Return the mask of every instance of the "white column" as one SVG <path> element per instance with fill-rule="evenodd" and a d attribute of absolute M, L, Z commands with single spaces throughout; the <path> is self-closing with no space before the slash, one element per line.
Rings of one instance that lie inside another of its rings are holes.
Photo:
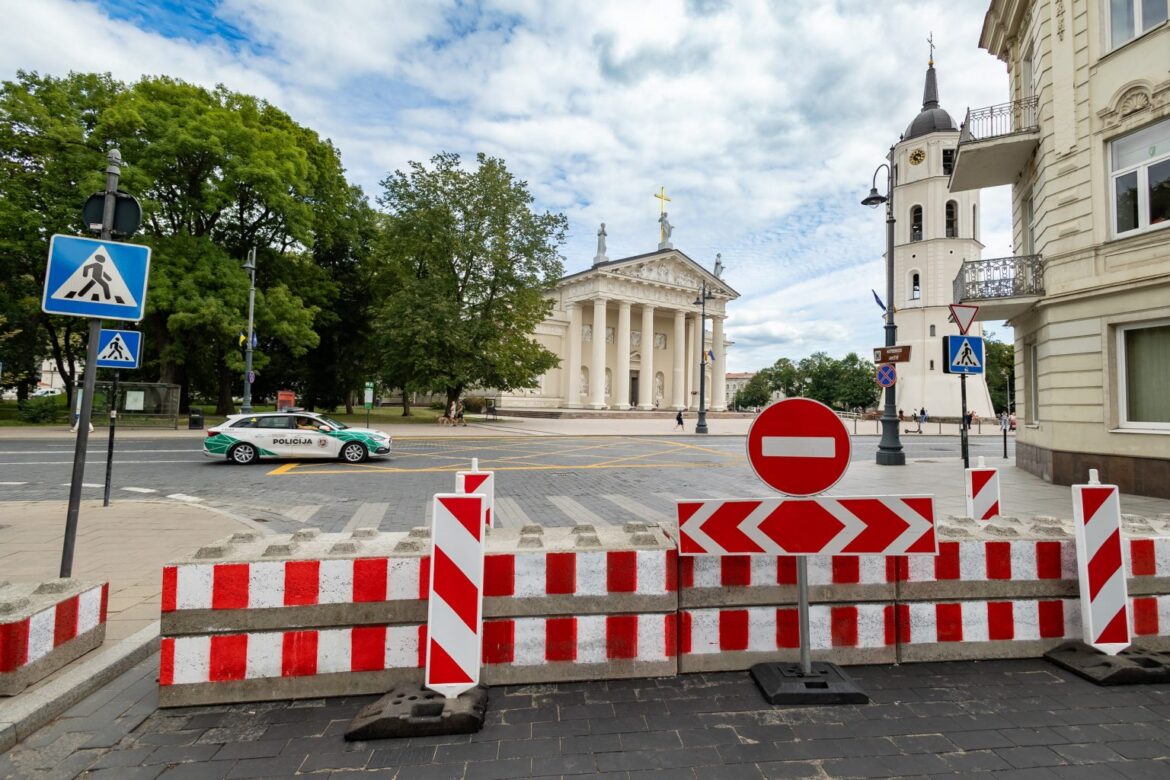
<path fill-rule="evenodd" d="M 615 339 L 616 343 L 616 368 L 613 380 L 615 384 L 614 390 L 615 406 L 621 410 L 627 410 L 630 406 L 629 392 L 630 386 L 630 326 L 631 304 L 627 301 L 619 301 L 618 320 Z"/>
<path fill-rule="evenodd" d="M 726 396 L 726 354 L 724 345 L 723 324 L 723 317 L 717 317 L 712 319 L 712 348 L 715 353 L 715 359 L 712 368 L 713 387 L 711 408 L 715 411 L 725 411 L 727 407 Z"/>
<path fill-rule="evenodd" d="M 606 408 L 604 392 L 605 388 L 606 346 L 605 336 L 606 320 L 606 299 L 598 298 L 593 300 L 593 313 L 592 328 L 593 346 L 590 370 L 590 396 L 588 408 L 593 409 L 602 409 Z"/>
<path fill-rule="evenodd" d="M 639 409 L 646 410 L 654 410 L 654 332 L 654 307 L 649 305 L 643 305 L 642 310 L 641 363 L 639 381 Z"/>
<path fill-rule="evenodd" d="M 582 318 L 581 307 L 579 303 L 568 303 L 566 307 L 569 315 L 569 324 L 566 348 L 566 369 L 563 375 L 564 391 L 564 402 L 567 408 L 581 408 L 579 387 L 582 358 Z"/>
<path fill-rule="evenodd" d="M 696 408 L 697 403 L 696 364 L 695 358 L 697 354 L 695 346 L 695 336 L 697 328 L 697 318 L 693 315 L 689 315 L 687 325 L 687 337 L 685 354 L 686 366 L 686 402 L 689 408 Z"/>
<path fill-rule="evenodd" d="M 686 312 L 679 310 L 674 311 L 674 326 L 673 343 L 671 349 L 673 360 L 672 392 L 673 400 L 672 407 L 676 409 L 686 409 L 684 380 L 685 374 L 685 326 Z"/>

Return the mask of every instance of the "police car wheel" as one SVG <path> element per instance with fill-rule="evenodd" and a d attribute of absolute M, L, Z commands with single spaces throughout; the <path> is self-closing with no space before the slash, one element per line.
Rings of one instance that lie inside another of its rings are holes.
<path fill-rule="evenodd" d="M 364 445 L 359 442 L 348 442 L 341 450 L 340 454 L 342 459 L 349 463 L 359 463 L 365 461 L 368 457 L 368 451 Z"/>
<path fill-rule="evenodd" d="M 243 443 L 235 445 L 229 453 L 229 460 L 240 465 L 248 465 L 254 463 L 257 459 L 258 455 L 256 449 L 250 444 Z"/>

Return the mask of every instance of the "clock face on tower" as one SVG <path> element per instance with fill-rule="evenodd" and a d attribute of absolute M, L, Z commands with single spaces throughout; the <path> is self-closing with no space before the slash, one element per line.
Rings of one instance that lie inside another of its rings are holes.
<path fill-rule="evenodd" d="M 917 165 L 924 161 L 926 155 L 924 150 L 920 148 L 916 148 L 910 152 L 909 158 L 910 164 Z"/>

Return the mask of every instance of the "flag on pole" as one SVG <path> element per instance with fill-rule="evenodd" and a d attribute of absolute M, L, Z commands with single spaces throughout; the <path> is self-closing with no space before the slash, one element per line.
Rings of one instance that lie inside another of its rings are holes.
<path fill-rule="evenodd" d="M 875 301 L 880 308 L 884 311 L 888 310 L 886 306 L 882 301 L 878 294 L 871 288 L 872 293 Z"/>

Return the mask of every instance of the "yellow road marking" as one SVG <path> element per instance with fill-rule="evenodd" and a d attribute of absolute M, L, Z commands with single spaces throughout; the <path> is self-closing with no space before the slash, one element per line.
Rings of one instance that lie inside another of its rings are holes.
<path fill-rule="evenodd" d="M 299 462 L 293 462 L 289 463 L 286 463 L 268 472 L 267 476 L 279 475 L 287 473 L 301 465 Z"/>
<path fill-rule="evenodd" d="M 537 465 L 492 467 L 491 471 L 544 471 L 561 470 L 570 471 L 604 469 L 657 468 L 720 468 L 729 464 L 663 462 L 665 463 L 650 463 L 607 465 L 603 464 L 579 465 Z M 460 470 L 465 470 L 462 466 L 440 467 L 426 467 L 414 469 L 365 465 L 346 465 L 339 464 L 332 470 L 317 470 L 306 468 L 297 470 L 296 475 L 332 475 L 362 473 L 453 473 Z"/>

